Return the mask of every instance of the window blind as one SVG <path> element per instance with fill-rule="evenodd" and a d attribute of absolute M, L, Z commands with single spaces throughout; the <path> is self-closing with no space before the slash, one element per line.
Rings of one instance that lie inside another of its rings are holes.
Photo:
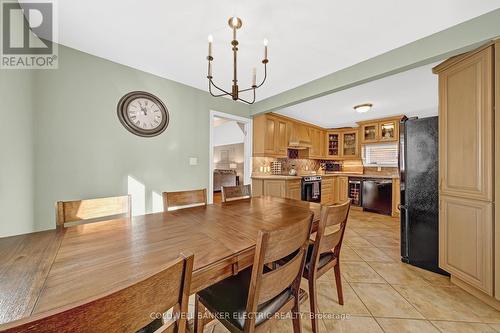
<path fill-rule="evenodd" d="M 383 143 L 381 144 L 372 144 L 364 145 L 362 151 L 363 164 L 366 166 L 377 166 L 398 167 L 398 143 Z"/>

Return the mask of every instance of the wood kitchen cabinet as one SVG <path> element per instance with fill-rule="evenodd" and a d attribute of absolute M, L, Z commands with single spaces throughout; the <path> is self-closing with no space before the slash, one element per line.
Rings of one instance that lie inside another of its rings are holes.
<path fill-rule="evenodd" d="M 348 198 L 348 177 L 343 176 L 339 176 L 341 177 L 338 177 L 338 192 L 339 190 L 338 197 L 338 201 L 341 202 L 345 202 Z"/>
<path fill-rule="evenodd" d="M 328 130 L 330 131 L 326 131 L 325 140 L 325 158 L 330 159 L 336 159 L 340 158 L 341 152 L 341 139 L 340 132 L 338 131 L 332 131 Z"/>
<path fill-rule="evenodd" d="M 252 178 L 252 196 L 271 196 L 301 200 L 300 179 L 280 179 L 278 175 L 276 178 Z"/>
<path fill-rule="evenodd" d="M 344 159 L 355 158 L 359 158 L 360 154 L 359 155 L 358 135 L 358 131 L 356 130 L 350 130 L 342 132 L 342 150 L 341 154 Z"/>
<path fill-rule="evenodd" d="M 395 117 L 373 120 L 364 122 L 357 122 L 360 127 L 360 138 L 361 144 L 381 143 L 385 142 L 398 141 L 399 139 L 399 123 L 403 116 L 399 116 Z"/>
<path fill-rule="evenodd" d="M 495 241 L 493 212 L 495 211 L 493 199 L 494 195 L 494 160 L 500 158 L 500 154 L 495 154 L 493 145 L 495 134 L 499 135 L 499 123 L 494 127 L 495 76 L 500 69 L 495 67 L 494 62 L 495 46 L 497 55 L 500 51 L 498 41 L 496 46 L 492 43 L 476 50 L 454 57 L 435 67 L 433 71 L 439 75 L 439 239 L 439 266 L 449 272 L 458 284 L 495 307 L 500 308 L 500 260 L 495 264 L 493 259 L 500 254 L 500 247 L 494 248 Z"/>
<path fill-rule="evenodd" d="M 439 245 L 440 259 L 440 266 L 454 276 L 489 295 L 493 295 L 493 232 L 492 203 L 478 200 L 471 200 L 464 198 L 440 195 L 439 227 L 440 241 Z"/>
<path fill-rule="evenodd" d="M 309 150 L 309 158 L 314 159 L 324 159 L 325 132 L 319 128 L 311 127 L 309 129 L 309 134 L 311 141 L 311 147 Z"/>
<path fill-rule="evenodd" d="M 297 200 L 301 200 L 301 181 L 297 179 L 298 180 L 287 180 L 285 185 L 286 189 L 286 197 L 288 198 Z"/>
<path fill-rule="evenodd" d="M 261 115 L 254 118 L 253 131 L 253 156 L 282 157 L 287 157 L 288 136 L 290 132 L 289 130 L 290 124 L 288 121 L 282 118 L 269 115 Z"/>
<path fill-rule="evenodd" d="M 380 130 L 378 121 L 374 123 L 368 123 L 360 125 L 361 129 L 361 143 L 374 143 L 378 142 L 379 138 Z"/>
<path fill-rule="evenodd" d="M 326 159 L 342 160 L 343 159 L 360 159 L 360 151 L 358 133 L 358 129 L 344 129 L 342 130 L 330 130 L 326 131 L 325 140 L 324 155 Z"/>
<path fill-rule="evenodd" d="M 398 178 L 393 178 L 392 181 L 392 217 L 396 217 L 400 216 L 400 211 L 399 207 L 400 203 L 400 193 L 401 195 L 400 188 L 400 179 Z"/>
<path fill-rule="evenodd" d="M 321 184 L 321 204 L 328 205 L 330 205 L 334 203 L 334 178 L 336 177 L 322 177 Z"/>

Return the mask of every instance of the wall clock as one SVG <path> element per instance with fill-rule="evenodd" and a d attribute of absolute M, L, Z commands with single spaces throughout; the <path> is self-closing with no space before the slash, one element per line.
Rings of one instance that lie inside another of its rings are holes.
<path fill-rule="evenodd" d="M 123 96 L 120 100 L 117 107 L 118 118 L 124 127 L 133 134 L 144 137 L 151 137 L 159 135 L 168 127 L 169 121 L 169 114 L 167 109 L 163 102 L 158 98 L 150 93 L 139 91 L 134 91 Z"/>

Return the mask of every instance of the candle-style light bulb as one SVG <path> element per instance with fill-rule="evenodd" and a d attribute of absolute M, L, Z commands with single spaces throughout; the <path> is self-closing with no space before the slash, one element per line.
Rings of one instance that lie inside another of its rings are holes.
<path fill-rule="evenodd" d="M 232 19 L 232 24 L 233 28 L 237 27 L 238 25 L 238 18 L 235 16 L 233 16 Z"/>
<path fill-rule="evenodd" d="M 252 86 L 256 86 L 256 79 L 257 69 L 254 67 L 252 70 Z"/>
<path fill-rule="evenodd" d="M 264 58 L 265 59 L 267 60 L 268 56 L 268 40 L 266 39 L 265 38 L 263 42 L 265 47 Z"/>
<path fill-rule="evenodd" d="M 208 56 L 211 57 L 212 55 L 212 49 L 213 37 L 214 36 L 210 35 L 208 37 Z"/>

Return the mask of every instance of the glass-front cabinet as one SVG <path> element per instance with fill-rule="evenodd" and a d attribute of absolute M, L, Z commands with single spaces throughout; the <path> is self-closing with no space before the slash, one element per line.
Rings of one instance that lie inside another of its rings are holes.
<path fill-rule="evenodd" d="M 383 141 L 392 141 L 397 140 L 397 134 L 398 136 L 397 130 L 397 126 L 396 121 L 389 121 L 385 122 L 381 122 L 380 125 L 380 140 Z"/>
<path fill-rule="evenodd" d="M 340 157 L 340 134 L 341 133 L 337 132 L 328 131 L 326 141 L 327 139 L 327 157 L 330 158 L 336 158 Z"/>
<path fill-rule="evenodd" d="M 379 138 L 379 123 L 368 123 L 370 124 L 365 124 L 361 126 L 361 142 L 364 143 L 370 143 L 377 142 Z"/>
<path fill-rule="evenodd" d="M 350 131 L 346 132 L 342 132 L 342 157 L 347 158 L 351 158 L 359 156 L 358 149 L 358 132 L 356 131 Z"/>

